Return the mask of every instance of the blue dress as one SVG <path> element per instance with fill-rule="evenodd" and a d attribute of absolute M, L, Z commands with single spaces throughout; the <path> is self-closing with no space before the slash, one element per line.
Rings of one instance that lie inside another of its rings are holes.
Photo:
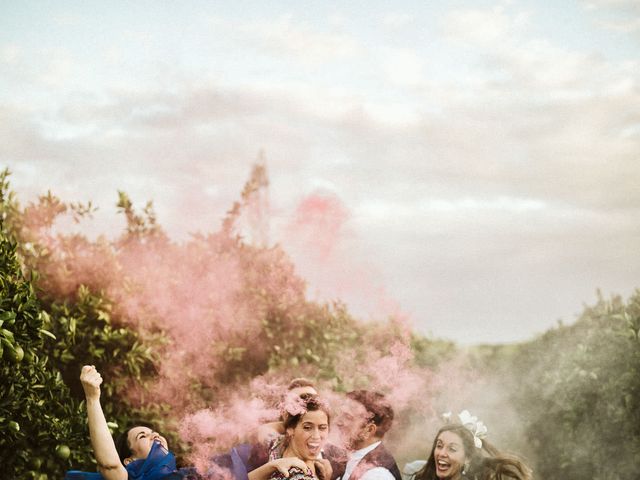
<path fill-rule="evenodd" d="M 147 458 L 133 461 L 124 467 L 128 473 L 128 480 L 178 480 L 195 479 L 199 478 L 195 470 L 190 468 L 182 469 L 177 469 L 175 457 L 173 453 L 169 451 L 159 442 L 154 442 Z M 100 473 L 86 472 L 72 470 L 66 472 L 65 480 L 104 480 L 104 478 Z"/>

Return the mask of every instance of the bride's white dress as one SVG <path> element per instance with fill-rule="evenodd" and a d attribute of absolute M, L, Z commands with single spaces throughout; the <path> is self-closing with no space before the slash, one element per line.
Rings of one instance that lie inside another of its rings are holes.
<path fill-rule="evenodd" d="M 405 464 L 401 472 L 403 480 L 411 480 L 414 475 L 422 469 L 426 465 L 427 461 L 425 460 L 416 460 Z"/>

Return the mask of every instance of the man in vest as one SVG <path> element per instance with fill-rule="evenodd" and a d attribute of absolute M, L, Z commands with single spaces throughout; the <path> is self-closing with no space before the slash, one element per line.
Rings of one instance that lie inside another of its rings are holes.
<path fill-rule="evenodd" d="M 345 444 L 350 453 L 341 480 L 401 480 L 401 475 L 394 458 L 382 443 L 384 435 L 391 427 L 394 415 L 392 408 L 382 393 L 364 390 L 357 390 L 348 393 L 346 401 L 337 420 L 336 425 Z"/>

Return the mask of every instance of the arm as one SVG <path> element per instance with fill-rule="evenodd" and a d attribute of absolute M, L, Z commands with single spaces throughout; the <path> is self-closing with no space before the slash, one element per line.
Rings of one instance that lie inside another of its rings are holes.
<path fill-rule="evenodd" d="M 271 475 L 277 471 L 286 477 L 289 477 L 289 469 L 293 467 L 298 468 L 304 472 L 306 472 L 308 468 L 307 464 L 304 461 L 297 457 L 286 457 L 270 461 L 269 462 L 255 469 L 248 473 L 249 480 L 268 480 Z"/>
<path fill-rule="evenodd" d="M 284 424 L 280 421 L 272 422 L 260 425 L 256 430 L 257 442 L 260 443 L 268 443 L 272 441 L 279 435 L 284 435 Z"/>
<path fill-rule="evenodd" d="M 100 404 L 100 385 L 103 379 L 94 366 L 83 366 L 80 377 L 85 394 L 86 400 L 86 404 L 91 443 L 98 466 L 98 470 L 106 480 L 127 480 L 128 474 L 126 470 L 120 461 L 117 451 Z"/>

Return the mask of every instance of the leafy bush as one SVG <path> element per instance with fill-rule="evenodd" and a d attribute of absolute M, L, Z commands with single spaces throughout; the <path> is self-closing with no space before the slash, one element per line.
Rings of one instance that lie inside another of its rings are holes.
<path fill-rule="evenodd" d="M 89 446 L 82 389 L 78 379 L 81 365 L 94 363 L 108 381 L 103 386 L 103 403 L 106 415 L 114 427 L 125 425 L 133 418 L 142 418 L 163 425 L 162 417 L 166 415 L 165 405 L 153 405 L 137 408 L 128 403 L 126 393 L 132 384 L 139 384 L 155 373 L 153 347 L 164 344 L 165 340 L 160 334 L 141 336 L 137 331 L 125 328 L 116 316 L 114 321 L 113 304 L 101 293 L 93 293 L 82 283 L 72 291 L 68 284 L 62 290 L 53 280 L 63 278 L 55 272 L 65 267 L 50 261 L 56 254 L 38 232 L 44 227 L 50 227 L 55 217 L 70 208 L 49 194 L 22 210 L 7 182 L 8 174 L 6 170 L 0 174 L 0 211 L 2 218 L 0 233 L 1 296 L 0 301 L 0 355 L 4 356 L 0 376 L 0 383 L 3 387 L 0 396 L 0 456 L 4 471 L 13 478 L 61 478 L 68 467 L 96 469 Z M 70 236 L 56 245 L 70 262 L 70 252 L 88 246 L 104 252 L 103 242 L 92 244 L 80 236 Z M 23 270 L 29 272 L 30 280 L 24 279 Z M 45 278 L 39 275 L 38 267 L 46 273 Z"/>
<path fill-rule="evenodd" d="M 0 230 L 0 349 L 3 358 L 0 368 L 0 459 L 4 478 L 36 478 L 43 480 L 49 475 L 60 478 L 71 465 L 85 463 L 88 456 L 84 418 L 79 403 L 73 399 L 59 372 L 52 368 L 43 352 L 43 337 L 52 335 L 44 329 L 43 314 L 39 307 L 32 285 L 23 275 L 15 251 L 15 246 Z"/>
<path fill-rule="evenodd" d="M 32 275 L 42 309 L 38 311 L 39 326 L 52 333 L 31 348 L 55 373 L 61 387 L 68 386 L 75 412 L 72 416 L 83 429 L 74 433 L 75 442 L 84 444 L 82 449 L 72 448 L 73 467 L 92 469 L 82 406 L 82 390 L 77 377 L 82 364 L 95 364 L 105 379 L 102 401 L 107 419 L 121 426 L 136 418 L 154 421 L 167 435 L 178 455 L 189 447 L 171 435 L 184 412 L 201 408 L 215 408 L 234 387 L 245 388 L 257 376 L 274 373 L 277 380 L 293 371 L 333 380 L 338 388 L 340 380 L 335 368 L 341 351 L 355 347 L 362 329 L 341 304 L 320 305 L 306 300 L 304 281 L 295 274 L 293 263 L 279 246 L 261 247 L 247 244 L 234 229 L 243 209 L 252 205 L 252 195 L 268 182 L 258 168 L 243 190 L 241 201 L 235 203 L 217 234 L 195 235 L 182 245 L 168 239 L 157 223 L 150 202 L 139 215 L 126 194 L 119 191 L 117 207 L 126 220 L 126 228 L 119 238 L 90 240 L 79 234 L 56 233 L 54 226 L 57 217 L 70 213 L 79 219 L 91 214 L 91 205 L 66 204 L 50 193 L 21 208 L 9 186 L 7 170 L 0 175 L 0 212 L 5 220 L 3 232 L 13 240 L 18 262 Z M 24 458 L 31 458 L 38 453 L 29 447 L 24 450 Z M 38 388 L 26 382 L 22 389 Z M 47 405 L 41 405 L 49 416 Z"/>
<path fill-rule="evenodd" d="M 640 291 L 636 291 L 626 304 L 619 297 L 608 301 L 601 298 L 596 306 L 586 309 L 574 325 L 561 326 L 522 346 L 513 357 L 511 367 L 513 399 L 526 422 L 526 440 L 535 450 L 538 478 L 580 480 L 586 478 L 597 480 L 631 480 L 637 478 L 640 461 L 640 343 L 638 337 L 640 322 Z"/>
<path fill-rule="evenodd" d="M 55 233 L 54 220 L 67 213 L 78 219 L 91 215 L 92 205 L 66 204 L 50 193 L 22 208 L 9 188 L 7 171 L 0 173 L 1 248 L 0 337 L 3 359 L 0 375 L 0 458 L 4 469 L 19 477 L 46 474 L 58 478 L 67 467 L 93 469 L 78 376 L 82 364 L 95 364 L 105 378 L 102 402 L 108 419 L 122 426 L 139 417 L 156 422 L 179 455 L 188 451 L 188 443 L 171 434 L 185 414 L 201 408 L 217 409 L 237 393 L 249 392 L 251 382 L 261 376 L 279 381 L 302 374 L 322 380 L 338 392 L 383 381 L 389 386 L 417 387 L 400 412 L 398 436 L 425 421 L 438 389 L 468 388 L 462 370 L 476 368 L 505 386 L 524 424 L 526 443 L 540 478 L 577 480 L 585 478 L 626 480 L 636 477 L 635 466 L 640 463 L 640 292 L 625 303 L 620 300 L 601 301 L 570 327 L 561 326 L 536 339 L 519 345 L 478 347 L 460 352 L 452 342 L 430 340 L 410 332 L 401 323 L 385 322 L 365 325 L 353 318 L 342 303 L 319 304 L 306 299 L 304 281 L 281 246 L 250 245 L 236 230 L 244 210 L 262 211 L 254 203 L 268 182 L 264 169 L 256 168 L 216 233 L 194 235 L 181 244 L 168 239 L 158 224 L 150 202 L 139 215 L 125 192 L 118 193 L 117 207 L 127 224 L 119 238 L 91 240 L 78 234 Z M 429 373 L 451 360 L 457 378 L 433 378 Z M 62 444 L 70 448 L 69 459 L 63 447 L 57 456 L 50 453 Z"/>

